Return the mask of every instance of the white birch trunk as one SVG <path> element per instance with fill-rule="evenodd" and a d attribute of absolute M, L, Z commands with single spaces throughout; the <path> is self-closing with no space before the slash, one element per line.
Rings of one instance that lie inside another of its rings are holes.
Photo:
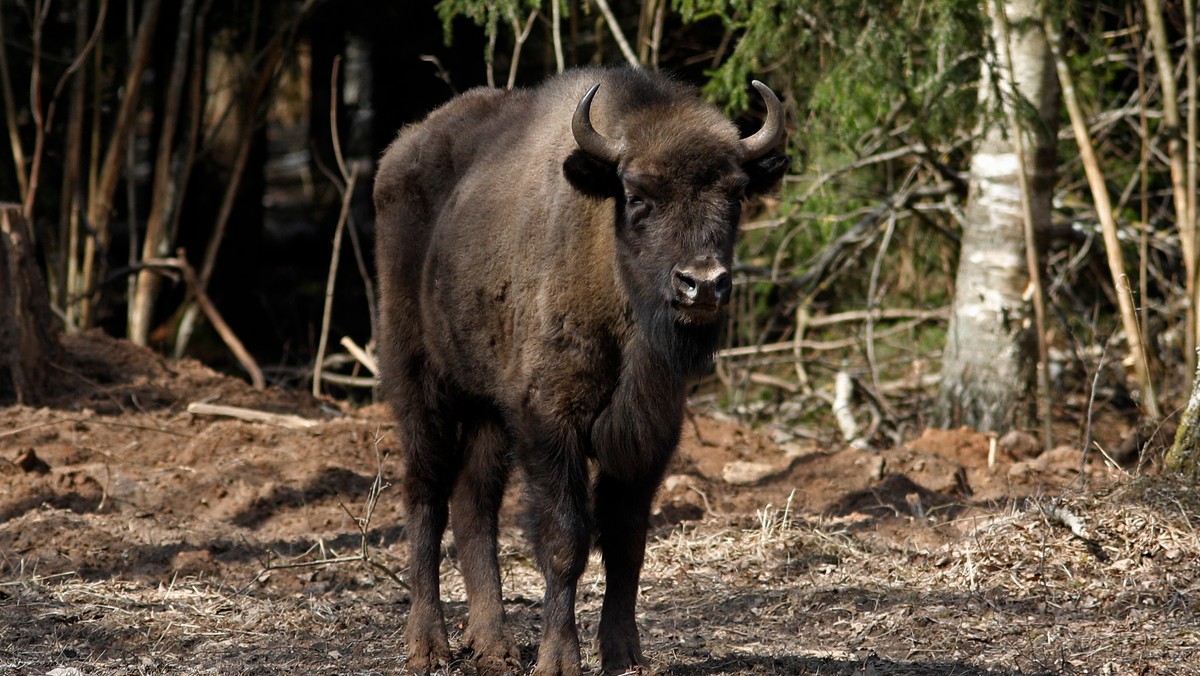
<path fill-rule="evenodd" d="M 1165 459 L 1166 464 L 1170 469 L 1188 475 L 1194 479 L 1200 478 L 1200 353 L 1197 357 L 1198 368 L 1193 383 L 1193 390 L 1177 429 L 1173 446 L 1168 452 Z"/>
<path fill-rule="evenodd" d="M 1015 425 L 1021 405 L 1029 401 L 1036 364 L 1036 336 L 1033 330 L 1019 176 L 1021 164 L 1003 106 L 1013 107 L 1012 100 L 996 101 L 1009 88 L 996 81 L 1004 63 L 996 52 L 1000 44 L 995 2 L 984 2 L 992 21 L 992 45 L 980 79 L 980 101 L 984 112 L 981 137 L 970 165 L 969 191 L 953 308 L 946 342 L 938 404 L 938 422 L 950 426 L 964 424 L 986 431 L 1003 431 Z M 1010 31 L 1015 86 L 1028 105 L 1016 105 L 1025 133 L 1025 164 L 1031 173 L 1029 184 L 1034 227 L 1043 230 L 1050 222 L 1055 159 L 1054 130 L 1057 117 L 1059 92 L 1050 52 L 1042 31 L 1037 0 L 1004 0 Z M 1037 111 L 1036 119 L 1030 119 L 1029 108 Z"/>

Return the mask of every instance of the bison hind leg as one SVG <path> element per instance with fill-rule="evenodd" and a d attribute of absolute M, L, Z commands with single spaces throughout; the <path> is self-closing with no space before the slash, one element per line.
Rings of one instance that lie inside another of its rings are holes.
<path fill-rule="evenodd" d="M 451 520 L 459 560 L 468 596 L 469 615 L 464 644 L 473 652 L 477 673 L 485 676 L 520 673 L 520 653 L 505 627 L 501 585 L 497 554 L 498 514 L 510 470 L 511 442 L 498 415 L 488 412 L 464 421 L 461 439 L 464 463 L 451 505 Z"/>
<path fill-rule="evenodd" d="M 446 668 L 451 657 L 440 593 L 441 542 L 448 521 L 450 497 L 461 467 L 461 461 L 454 435 L 457 422 L 443 403 L 425 395 L 428 391 L 417 383 L 409 383 L 393 400 L 404 458 L 403 499 L 406 512 L 406 528 L 409 544 L 410 606 L 406 630 L 407 652 L 406 669 L 407 673 L 424 674 Z"/>

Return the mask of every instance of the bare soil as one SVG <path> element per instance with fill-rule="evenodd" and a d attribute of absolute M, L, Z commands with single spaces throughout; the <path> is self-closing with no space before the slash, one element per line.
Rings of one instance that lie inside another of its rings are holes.
<path fill-rule="evenodd" d="M 660 674 L 1200 674 L 1200 500 L 1193 489 L 1157 472 L 1151 456 L 1125 468 L 1075 444 L 1040 454 L 1025 438 L 997 443 L 971 430 L 933 430 L 892 449 L 861 451 L 827 440 L 804 440 L 777 429 L 753 430 L 716 414 L 696 414 L 657 504 L 639 608 L 644 648 Z M 260 392 L 190 361 L 175 363 L 97 333 L 69 338 L 58 395 L 47 408 L 0 408 L 0 674 L 376 674 L 402 671 L 407 591 L 385 568 L 404 578 L 405 531 L 397 490 L 398 452 L 384 406 L 357 408 L 279 388 Z M 507 608 L 527 666 L 537 655 L 541 585 L 519 526 L 519 490 L 505 509 L 502 561 Z M 319 423 L 303 430 L 187 413 L 187 404 L 200 401 L 299 415 Z M 580 585 L 579 615 L 588 667 L 597 668 L 593 642 L 604 581 L 595 558 Z M 466 617 L 465 598 L 449 534 L 443 580 L 453 645 L 459 645 Z M 1098 447 L 1115 450 L 1130 430 L 1117 414 L 1099 412 L 1095 425 Z M 450 671 L 469 674 L 469 655 L 460 655 Z M 378 476 L 382 491 L 370 500 Z"/>

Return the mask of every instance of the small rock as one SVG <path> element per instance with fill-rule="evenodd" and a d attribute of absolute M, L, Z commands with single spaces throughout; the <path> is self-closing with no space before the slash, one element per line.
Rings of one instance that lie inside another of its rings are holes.
<path fill-rule="evenodd" d="M 1074 446 L 1062 445 L 1042 454 L 1034 461 L 1037 468 L 1044 471 L 1052 471 L 1073 473 L 1079 470 L 1083 455 L 1080 449 Z"/>
<path fill-rule="evenodd" d="M 1031 461 L 1021 461 L 1013 464 L 1008 471 L 1008 477 L 1012 479 L 1017 479 L 1025 477 L 1031 474 L 1035 471 Z"/>
<path fill-rule="evenodd" d="M 1030 434 L 1017 430 L 1011 430 L 1002 436 L 998 442 L 999 449 L 1018 460 L 1036 457 L 1041 451 L 1041 447 L 1037 439 Z"/>
<path fill-rule="evenodd" d="M 37 456 L 33 448 L 27 448 L 20 453 L 17 457 L 14 464 L 26 473 L 43 474 L 49 473 L 50 467 L 47 463 Z"/>
<path fill-rule="evenodd" d="M 723 469 L 722 476 L 725 482 L 735 485 L 750 485 L 760 482 L 778 471 L 774 466 L 764 463 L 741 461 L 734 461 L 726 464 Z"/>
<path fill-rule="evenodd" d="M 770 436 L 771 441 L 777 445 L 781 445 L 794 440 L 795 436 L 794 432 L 782 427 L 777 427 L 771 431 Z"/>
<path fill-rule="evenodd" d="M 682 474 L 676 474 L 665 477 L 662 485 L 664 493 L 670 493 L 681 487 L 685 489 L 696 486 L 698 483 L 694 476 Z"/>

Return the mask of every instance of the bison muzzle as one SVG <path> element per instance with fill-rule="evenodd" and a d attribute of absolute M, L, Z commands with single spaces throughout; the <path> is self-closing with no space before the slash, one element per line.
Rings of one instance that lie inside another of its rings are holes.
<path fill-rule="evenodd" d="M 470 606 L 465 638 L 481 674 L 519 671 L 519 652 L 505 627 L 496 546 L 500 502 L 513 464 L 525 477 L 528 534 L 545 580 L 542 638 L 534 674 L 581 674 L 579 641 L 574 614 L 576 586 L 593 543 L 602 553 L 607 581 L 597 634 L 604 671 L 647 670 L 635 621 L 635 605 L 652 500 L 680 437 L 688 376 L 707 366 L 716 344 L 721 310 L 729 302 L 734 244 L 744 198 L 774 187 L 787 167 L 781 104 L 767 86 L 754 82 L 768 108 L 763 128 L 747 138 L 692 90 L 661 75 L 640 70 L 581 69 L 553 78 L 534 90 L 470 90 L 401 132 L 382 159 L 374 190 L 381 305 L 380 372 L 384 393 L 393 407 L 403 454 L 402 492 L 406 510 L 411 598 L 406 637 L 408 670 L 421 673 L 446 664 L 451 656 L 439 594 L 440 539 L 451 522 Z"/>

